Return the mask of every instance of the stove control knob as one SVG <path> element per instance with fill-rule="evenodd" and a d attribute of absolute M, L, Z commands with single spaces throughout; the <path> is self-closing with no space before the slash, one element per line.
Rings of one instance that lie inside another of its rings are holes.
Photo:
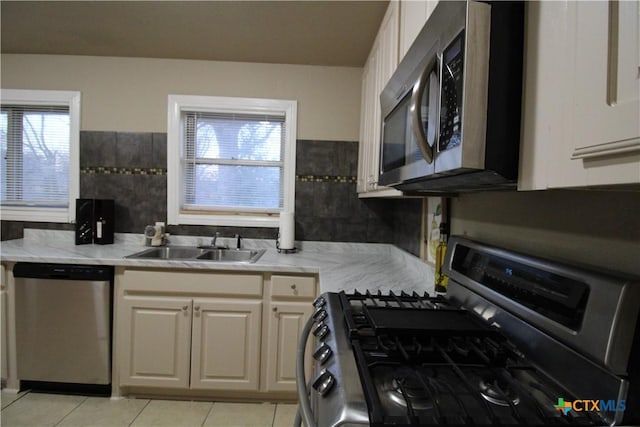
<path fill-rule="evenodd" d="M 313 317 L 313 319 L 318 322 L 320 322 L 327 318 L 327 312 L 323 309 L 318 309 L 314 312 Z"/>
<path fill-rule="evenodd" d="M 335 378 L 327 369 L 323 369 L 311 386 L 322 396 L 326 395 L 331 389 L 335 383 Z"/>
<path fill-rule="evenodd" d="M 320 296 L 314 300 L 313 305 L 316 309 L 318 309 L 322 307 L 326 304 L 326 301 L 324 297 Z"/>
<path fill-rule="evenodd" d="M 320 322 L 314 329 L 312 333 L 316 337 L 320 339 L 324 339 L 328 334 L 329 332 L 329 328 L 324 322 Z"/>
<path fill-rule="evenodd" d="M 313 358 L 319 362 L 322 365 L 330 358 L 332 354 L 332 350 L 331 349 L 326 343 L 322 343 L 313 354 Z"/>

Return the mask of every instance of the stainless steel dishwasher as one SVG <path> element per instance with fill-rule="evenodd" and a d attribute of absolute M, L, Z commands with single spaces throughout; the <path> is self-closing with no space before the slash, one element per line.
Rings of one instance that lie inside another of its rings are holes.
<path fill-rule="evenodd" d="M 111 383 L 111 352 L 113 267 L 76 265 L 17 263 L 13 270 L 15 282 L 17 358 L 18 377 L 21 381 L 94 385 L 106 385 Z"/>

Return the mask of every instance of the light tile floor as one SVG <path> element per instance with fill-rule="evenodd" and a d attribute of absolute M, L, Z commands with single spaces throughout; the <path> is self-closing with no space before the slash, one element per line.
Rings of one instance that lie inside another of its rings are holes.
<path fill-rule="evenodd" d="M 139 427 L 154 426 L 183 427 L 198 426 L 225 426 L 292 427 L 298 405 L 262 403 L 253 404 L 191 401 L 180 401 L 137 399 L 125 399 L 113 400 L 105 398 L 35 393 L 27 393 L 13 394 L 2 392 L 1 397 L 0 426 L 5 427 L 27 426 L 32 427 L 59 426 L 69 427 L 92 426 L 116 427 L 123 426 Z"/>

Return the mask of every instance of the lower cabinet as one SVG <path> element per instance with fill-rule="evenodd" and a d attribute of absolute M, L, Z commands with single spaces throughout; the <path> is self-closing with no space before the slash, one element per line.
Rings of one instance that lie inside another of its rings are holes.
<path fill-rule="evenodd" d="M 192 313 L 192 300 L 187 298 L 138 297 L 132 296 L 123 299 L 120 311 L 121 323 L 125 328 L 120 331 L 122 335 L 120 355 L 125 356 L 120 358 L 120 385 L 128 385 L 189 388 Z"/>
<path fill-rule="evenodd" d="M 313 307 L 310 302 L 299 302 L 277 301 L 270 304 L 269 311 L 268 342 L 266 376 L 266 391 L 286 391 L 295 390 L 296 372 L 296 355 L 299 338 L 307 320 L 312 313 Z M 306 354 L 311 354 L 308 347 Z M 307 362 L 305 366 L 311 366 Z"/>
<path fill-rule="evenodd" d="M 174 270 L 129 269 L 116 271 L 116 312 L 115 393 L 120 394 L 120 387 L 126 387 L 125 393 L 135 392 L 136 387 L 148 392 L 150 387 L 158 390 L 158 394 L 176 392 L 202 395 L 207 391 L 218 396 L 228 396 L 217 392 L 227 392 L 238 398 L 245 395 L 252 398 L 268 395 L 275 398 L 295 398 L 296 354 L 299 338 L 305 323 L 313 309 L 312 302 L 317 294 L 317 276 L 272 275 L 268 273 L 246 274 Z"/>
<path fill-rule="evenodd" d="M 170 387 L 219 390 L 259 390 L 259 354 L 262 300 L 201 299 L 150 297 L 124 297 L 122 308 L 124 324 L 130 326 L 122 332 L 124 347 L 121 354 L 125 355 L 120 372 L 120 384 L 134 386 Z"/>
<path fill-rule="evenodd" d="M 262 300 L 196 299 L 193 302 L 193 312 L 191 354 L 191 388 L 226 390 L 259 390 L 260 349 L 262 305 Z"/>

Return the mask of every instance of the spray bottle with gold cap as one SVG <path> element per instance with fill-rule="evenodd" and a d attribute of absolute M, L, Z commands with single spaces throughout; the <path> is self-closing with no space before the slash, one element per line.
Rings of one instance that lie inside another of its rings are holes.
<path fill-rule="evenodd" d="M 440 239 L 436 251 L 436 255 L 435 259 L 436 263 L 435 274 L 435 290 L 436 294 L 447 293 L 448 277 L 444 274 L 443 269 L 447 246 L 447 240 L 449 232 L 447 222 L 441 222 L 440 227 Z"/>

